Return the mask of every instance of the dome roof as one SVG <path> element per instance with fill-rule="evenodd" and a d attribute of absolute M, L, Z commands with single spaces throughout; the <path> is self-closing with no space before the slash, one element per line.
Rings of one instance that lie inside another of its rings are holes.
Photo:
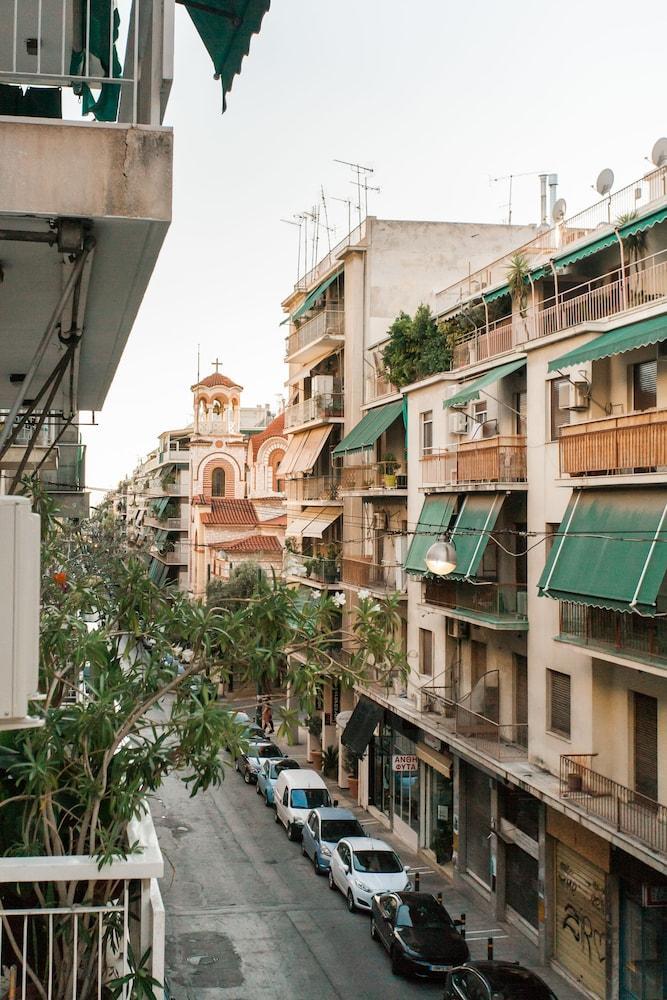
<path fill-rule="evenodd" d="M 242 387 L 224 375 L 218 372 L 215 372 L 205 378 L 200 380 L 196 385 L 192 387 L 193 389 L 199 386 L 210 388 L 221 386 L 228 388 L 234 388 L 241 389 Z"/>

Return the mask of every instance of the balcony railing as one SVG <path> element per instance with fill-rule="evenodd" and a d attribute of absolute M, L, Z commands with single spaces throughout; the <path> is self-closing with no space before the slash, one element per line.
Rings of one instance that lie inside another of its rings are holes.
<path fill-rule="evenodd" d="M 394 385 L 383 375 L 377 375 L 366 380 L 366 402 L 372 402 L 382 397 L 398 393 L 398 388 Z"/>
<path fill-rule="evenodd" d="M 654 472 L 667 466 L 667 410 L 652 410 L 615 417 L 607 417 L 561 427 L 559 441 L 560 475 L 580 476 L 601 475 L 616 475 L 635 472 Z"/>
<path fill-rule="evenodd" d="M 437 607 L 483 615 L 501 620 L 514 621 L 523 623 L 527 622 L 527 592 L 524 586 L 513 584 L 490 582 L 484 585 L 467 583 L 460 581 L 444 581 L 439 584 L 428 580 L 424 586 L 424 602 Z"/>
<path fill-rule="evenodd" d="M 341 492 L 352 492 L 368 490 L 384 490 L 389 492 L 397 490 L 406 490 L 408 481 L 405 473 L 397 472 L 395 463 L 378 462 L 358 465 L 346 465 L 341 468 Z"/>
<path fill-rule="evenodd" d="M 286 553 L 285 562 L 285 571 L 287 576 L 295 576 L 316 581 L 323 584 L 331 584 L 338 583 L 341 578 L 341 567 L 339 558 L 329 558 L 324 549 L 320 552 L 316 550 L 312 555 L 305 555 L 294 553 Z"/>
<path fill-rule="evenodd" d="M 451 688 L 444 686 L 425 686 L 421 688 L 423 710 L 438 716 L 443 727 L 478 751 L 497 761 L 516 760 L 524 759 L 527 755 L 528 735 L 528 725 L 520 723 L 501 724 L 471 710 L 463 704 L 453 700 Z"/>
<path fill-rule="evenodd" d="M 340 478 L 337 474 L 330 476 L 314 476 L 286 481 L 286 492 L 287 500 L 300 502 L 307 501 L 330 501 L 339 499 L 340 487 Z"/>
<path fill-rule="evenodd" d="M 635 838 L 662 855 L 667 854 L 667 806 L 645 796 L 610 779 L 597 772 L 591 767 L 593 755 L 560 755 L 560 795 L 585 813 L 596 817 L 608 826 L 619 832 Z"/>
<path fill-rule="evenodd" d="M 403 566 L 378 564 L 365 559 L 345 557 L 342 561 L 342 578 L 344 583 L 357 587 L 388 592 L 404 592 L 406 583 Z"/>
<path fill-rule="evenodd" d="M 176 517 L 168 517 L 164 519 L 159 518 L 154 514 L 150 513 L 145 515 L 143 523 L 147 526 L 153 527 L 159 530 L 176 531 L 184 531 L 188 529 L 188 524 L 187 520 Z"/>
<path fill-rule="evenodd" d="M 328 254 L 302 276 L 295 285 L 295 290 L 306 290 L 333 268 L 342 250 L 349 246 L 355 245 L 363 240 L 366 234 L 366 218 L 358 226 L 353 229 L 336 245 L 330 250 Z"/>
<path fill-rule="evenodd" d="M 659 617 L 654 618 L 581 605 L 570 602 L 561 602 L 559 613 L 559 639 L 632 659 L 638 659 L 667 664 L 667 620 Z"/>
<path fill-rule="evenodd" d="M 525 482 L 527 477 L 525 436 L 495 436 L 495 437 L 465 442 L 458 446 L 432 452 L 421 457 L 421 487 L 482 482 L 495 482 L 504 483 Z"/>
<path fill-rule="evenodd" d="M 469 337 L 454 346 L 452 366 L 456 368 L 476 363 L 509 351 L 514 347 L 515 341 L 512 316 L 489 324 L 488 329 L 476 330 Z"/>
<path fill-rule="evenodd" d="M 325 336 L 344 336 L 344 310 L 326 309 L 316 314 L 312 318 L 301 323 L 299 327 L 286 338 L 286 360 L 292 355 Z"/>
<path fill-rule="evenodd" d="M 285 427 L 290 428 L 306 423 L 332 418 L 342 418 L 344 414 L 344 393 L 321 393 L 301 402 L 285 407 Z"/>

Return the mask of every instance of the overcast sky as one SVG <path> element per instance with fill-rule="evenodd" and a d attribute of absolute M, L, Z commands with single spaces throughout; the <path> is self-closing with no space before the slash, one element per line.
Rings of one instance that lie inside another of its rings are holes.
<path fill-rule="evenodd" d="M 370 196 L 368 212 L 385 218 L 493 222 L 507 220 L 508 181 L 490 182 L 490 177 L 556 171 L 570 214 L 597 200 L 592 187 L 601 168 L 612 167 L 619 188 L 645 173 L 654 139 L 667 132 L 664 98 L 664 0 L 644 0 L 638 9 L 616 0 L 601 5 L 563 0 L 557 5 L 490 0 L 274 0 L 221 115 L 220 85 L 213 80 L 210 60 L 183 7 L 177 4 L 175 78 L 166 121 L 175 131 L 173 222 L 97 427 L 85 430 L 88 484 L 95 489 L 111 488 L 153 446 L 158 432 L 190 420 L 190 385 L 196 380 L 197 344 L 201 344 L 202 376 L 219 355 L 226 373 L 244 385 L 243 405 L 275 401 L 285 381 L 281 303 L 296 278 L 298 229 L 281 222 L 317 203 L 324 185 L 334 242 L 347 233 L 347 207 L 334 199 L 356 198 L 349 168 L 334 163 L 335 157 L 374 167 L 372 182 L 382 190 Z M 515 178 L 512 222 L 539 222 L 539 185 L 536 175 Z M 320 251 L 327 251 L 326 233 L 320 233 Z"/>

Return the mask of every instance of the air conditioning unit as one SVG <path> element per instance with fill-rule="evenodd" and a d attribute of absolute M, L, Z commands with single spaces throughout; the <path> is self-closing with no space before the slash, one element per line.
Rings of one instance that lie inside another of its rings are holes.
<path fill-rule="evenodd" d="M 465 435 L 468 431 L 468 415 L 464 412 L 456 410 L 449 413 L 449 430 L 451 434 L 458 435 Z"/>
<path fill-rule="evenodd" d="M 590 384 L 584 381 L 567 381 L 560 384 L 558 388 L 558 399 L 559 409 L 564 409 L 576 411 L 582 411 L 588 409 L 590 404 Z"/>
<path fill-rule="evenodd" d="M 516 607 L 517 615 L 524 617 L 527 617 L 528 610 L 527 605 L 527 591 L 518 591 L 516 597 Z"/>
<path fill-rule="evenodd" d="M 469 637 L 470 631 L 469 623 L 455 619 L 447 618 L 447 627 L 446 632 L 447 636 L 456 639 L 466 639 Z"/>
<path fill-rule="evenodd" d="M 334 390 L 334 375 L 318 375 L 311 378 L 311 392 L 313 396 L 320 395 L 331 395 Z"/>
<path fill-rule="evenodd" d="M 15 729 L 39 726 L 43 721 L 28 715 L 29 700 L 38 697 L 39 623 L 40 595 L 40 517 L 32 512 L 29 500 L 24 497 L 0 496 L 0 578 L 3 582 L 3 595 L 0 604 L 0 729 Z"/>

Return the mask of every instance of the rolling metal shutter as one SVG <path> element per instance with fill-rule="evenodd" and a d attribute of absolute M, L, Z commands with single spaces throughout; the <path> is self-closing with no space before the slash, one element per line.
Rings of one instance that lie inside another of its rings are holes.
<path fill-rule="evenodd" d="M 606 981 L 606 878 L 605 873 L 558 841 L 555 854 L 555 958 L 585 987 L 597 997 L 605 997 Z"/>
<path fill-rule="evenodd" d="M 571 725 L 570 691 L 571 683 L 570 676 L 557 671 L 549 670 L 550 687 L 549 691 L 550 697 L 549 727 L 552 731 L 569 737 Z"/>
<path fill-rule="evenodd" d="M 657 702 L 655 698 L 634 692 L 634 780 L 635 790 L 653 800 L 657 800 L 658 792 L 658 743 L 657 720 Z"/>
<path fill-rule="evenodd" d="M 491 811 L 490 780 L 488 776 L 469 764 L 465 772 L 465 786 L 466 800 L 465 804 L 466 864 L 468 871 L 477 877 L 485 886 L 490 886 L 490 847 Z"/>

